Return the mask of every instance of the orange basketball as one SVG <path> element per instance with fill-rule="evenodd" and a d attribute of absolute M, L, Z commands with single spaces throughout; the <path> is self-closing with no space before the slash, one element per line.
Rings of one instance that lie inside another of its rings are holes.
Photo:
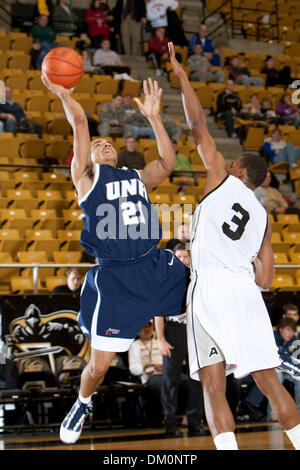
<path fill-rule="evenodd" d="M 71 88 L 77 85 L 84 73 L 84 65 L 81 56 L 74 50 L 68 47 L 58 47 L 49 51 L 42 62 L 42 72 L 46 73 L 51 82 L 62 86 L 66 88 Z"/>

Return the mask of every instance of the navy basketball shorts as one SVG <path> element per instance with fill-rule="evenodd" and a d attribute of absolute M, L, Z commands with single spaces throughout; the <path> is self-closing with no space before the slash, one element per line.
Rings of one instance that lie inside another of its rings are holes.
<path fill-rule="evenodd" d="M 87 273 L 81 290 L 80 305 L 80 311 L 78 317 L 78 323 L 81 330 L 88 338 L 92 348 L 103 351 L 122 352 L 127 351 L 141 329 L 155 316 L 165 316 L 178 315 L 186 311 L 186 294 L 189 281 L 189 268 L 183 263 L 169 250 L 154 247 L 146 254 L 135 259 L 123 260 L 101 259 L 98 266 L 91 268 Z"/>

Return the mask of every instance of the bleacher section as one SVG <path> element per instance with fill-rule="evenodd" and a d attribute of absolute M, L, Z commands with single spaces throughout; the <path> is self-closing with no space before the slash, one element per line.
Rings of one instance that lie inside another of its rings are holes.
<path fill-rule="evenodd" d="M 81 258 L 80 233 L 83 226 L 82 214 L 77 201 L 77 197 L 66 165 L 72 149 L 73 137 L 60 101 L 44 87 L 40 77 L 40 70 L 30 70 L 30 50 L 33 38 L 22 32 L 5 33 L 0 31 L 0 79 L 13 88 L 13 99 L 24 107 L 34 121 L 42 125 L 43 135 L 0 133 L 0 264 L 62 264 L 79 263 Z M 179 151 L 188 157 L 197 178 L 177 175 L 167 179 L 149 195 L 152 202 L 157 205 L 164 233 L 160 246 L 164 246 L 169 239 L 174 236 L 174 223 L 189 222 L 189 217 L 196 205 L 201 199 L 205 181 L 205 170 L 193 142 L 187 139 L 187 135 L 183 131 L 182 140 L 178 142 Z M 277 265 L 289 265 L 289 270 L 278 266 L 272 288 L 282 290 L 300 290 L 300 270 L 295 266 L 300 265 L 300 222 L 297 215 L 278 215 L 276 220 L 270 215 L 273 231 L 273 246 Z M 281 67 L 289 63 L 294 77 L 300 76 L 300 53 L 298 57 L 298 39 L 297 26 L 300 21 L 300 2 L 281 2 L 279 3 L 280 37 L 284 46 L 284 54 L 277 55 L 275 67 Z M 100 105 L 112 100 L 112 95 L 118 91 L 120 83 L 109 76 L 85 73 L 73 96 L 97 122 Z M 28 293 L 34 291 L 32 269 L 16 266 L 0 269 L 0 293 Z M 204 108 L 215 112 L 217 96 L 224 88 L 224 84 L 191 82 Z M 250 87 L 246 89 L 243 85 L 235 85 L 243 103 L 248 103 L 251 93 L 257 93 L 260 99 L 268 97 L 275 106 L 284 91 L 282 87 Z M 39 292 L 50 292 L 55 285 L 64 283 L 65 268 L 39 268 Z M 265 130 L 254 125 L 253 121 L 241 122 L 237 119 L 236 126 L 245 125 L 248 130 L 243 146 L 245 150 L 259 151 L 266 136 Z M 260 68 L 267 54 L 248 52 L 243 54 L 243 59 L 253 76 L 261 76 Z M 288 169 L 287 164 L 280 164 L 270 169 L 288 174 L 296 194 L 300 198 L 300 168 Z M 158 157 L 156 141 L 140 138 L 136 150 L 143 152 L 147 163 Z M 279 126 L 287 141 L 300 146 L 300 131 L 290 125 Z M 61 167 L 47 172 L 39 163 L 39 159 L 45 157 L 57 158 Z M 141 82 L 124 81 L 122 90 L 140 96 Z M 123 137 L 112 134 L 108 136 L 118 151 L 126 147 Z M 177 90 L 179 85 L 168 61 L 165 66 L 171 86 Z M 217 51 L 221 55 L 223 68 L 226 57 L 239 54 L 238 50 L 223 48 Z M 267 3 L 272 7 L 273 2 L 243 1 L 237 0 L 235 5 L 255 5 L 258 10 Z M 75 48 L 76 38 L 57 37 L 56 41 Z M 181 54 L 188 75 L 187 48 L 175 48 Z M 218 0 L 207 0 L 207 8 L 212 11 L 222 2 Z M 268 134 L 274 129 L 274 125 L 269 125 Z M 242 19 L 249 22 L 249 15 Z"/>

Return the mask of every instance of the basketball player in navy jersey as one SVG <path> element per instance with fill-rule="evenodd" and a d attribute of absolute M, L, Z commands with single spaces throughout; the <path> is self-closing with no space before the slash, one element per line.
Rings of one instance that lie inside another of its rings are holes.
<path fill-rule="evenodd" d="M 82 287 L 78 322 L 83 333 L 88 336 L 91 346 L 91 358 L 82 374 L 78 399 L 61 425 L 60 434 L 61 440 L 66 443 L 75 443 L 80 436 L 85 418 L 92 409 L 91 396 L 102 382 L 116 352 L 126 352 L 138 333 L 154 315 L 179 315 L 183 311 L 189 274 L 186 267 L 170 250 L 156 248 L 162 234 L 158 214 L 149 201 L 147 190 L 159 185 L 176 168 L 176 158 L 171 141 L 162 123 L 160 112 L 160 103 L 162 92 L 157 82 L 150 79 L 144 81 L 144 102 L 135 99 L 142 114 L 149 120 L 156 137 L 160 158 L 147 164 L 143 170 L 117 168 L 117 151 L 110 142 L 103 138 L 96 139 L 91 142 L 85 113 L 81 106 L 71 95 L 72 91 L 51 83 L 47 76 L 43 75 L 42 79 L 46 87 L 61 99 L 66 115 L 74 134 L 74 155 L 71 168 L 72 177 L 78 196 L 78 202 L 85 215 L 85 223 L 81 236 L 81 244 L 89 254 L 97 258 L 99 265 L 89 270 Z"/>
<path fill-rule="evenodd" d="M 168 44 L 173 71 L 180 84 L 185 115 L 199 153 L 207 170 L 206 181 L 202 198 L 193 215 L 191 234 L 191 279 L 187 300 L 188 347 L 191 377 L 202 381 L 206 417 L 217 450 L 234 450 L 238 448 L 234 432 L 235 424 L 225 395 L 226 387 L 225 375 L 233 372 L 238 379 L 251 374 L 257 385 L 270 402 L 273 410 L 291 441 L 295 449 L 300 449 L 300 419 L 294 400 L 279 381 L 275 369 L 283 367 L 274 339 L 271 322 L 259 288 L 267 289 L 272 285 L 274 261 L 271 243 L 271 229 L 266 212 L 252 192 L 264 180 L 267 170 L 266 163 L 261 157 L 247 154 L 239 156 L 229 169 L 221 153 L 217 151 L 215 143 L 208 130 L 205 113 L 184 71 L 176 59 L 173 43 Z"/>

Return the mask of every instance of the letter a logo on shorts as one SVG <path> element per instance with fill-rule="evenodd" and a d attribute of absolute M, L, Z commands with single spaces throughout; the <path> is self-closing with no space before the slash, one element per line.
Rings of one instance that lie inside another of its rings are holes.
<path fill-rule="evenodd" d="M 207 357 L 210 357 L 214 355 L 218 355 L 219 354 L 216 348 L 217 347 L 212 347 L 210 350 L 209 356 Z"/>

